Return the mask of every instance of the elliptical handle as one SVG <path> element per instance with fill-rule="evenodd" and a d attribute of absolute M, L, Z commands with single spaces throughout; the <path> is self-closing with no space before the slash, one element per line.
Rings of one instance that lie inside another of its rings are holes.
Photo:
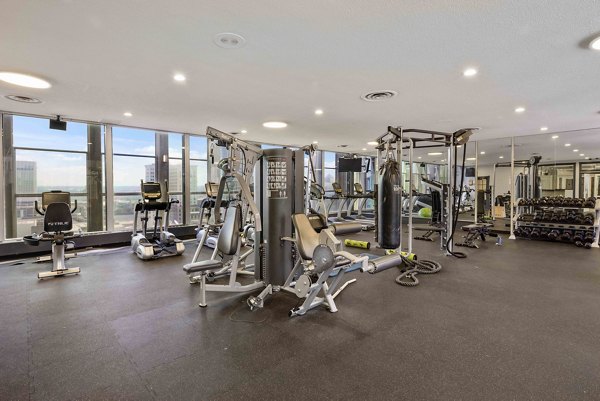
<path fill-rule="evenodd" d="M 75 205 L 74 207 L 71 211 L 71 213 L 73 213 L 77 210 L 78 204 L 76 198 L 74 201 L 74 205 Z"/>
<path fill-rule="evenodd" d="M 34 206 L 37 213 L 43 216 L 46 214 L 39 209 L 38 201 L 36 200 L 35 199 Z"/>

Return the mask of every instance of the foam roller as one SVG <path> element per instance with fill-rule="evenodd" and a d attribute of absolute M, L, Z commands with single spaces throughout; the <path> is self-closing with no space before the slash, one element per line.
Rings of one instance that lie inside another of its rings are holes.
<path fill-rule="evenodd" d="M 342 223 L 340 224 L 334 224 L 329 227 L 332 229 L 334 235 L 341 235 L 348 234 L 357 233 L 362 231 L 362 225 L 358 223 Z"/>
<path fill-rule="evenodd" d="M 349 239 L 345 239 L 344 241 L 344 245 L 347 246 L 357 248 L 366 249 L 370 249 L 371 244 L 367 241 L 361 241 Z"/>

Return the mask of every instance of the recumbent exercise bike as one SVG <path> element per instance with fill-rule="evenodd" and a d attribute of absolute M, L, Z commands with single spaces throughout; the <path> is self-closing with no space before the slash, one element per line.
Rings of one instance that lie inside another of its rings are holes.
<path fill-rule="evenodd" d="M 51 271 L 43 272 L 38 273 L 38 279 L 61 276 L 80 273 L 80 267 L 67 268 L 65 262 L 65 249 L 67 244 L 74 244 L 70 240 L 77 237 L 81 237 L 81 233 L 72 233 L 72 214 L 77 208 L 77 201 L 75 200 L 73 210 L 70 209 L 71 200 L 69 192 L 58 191 L 42 192 L 42 210 L 39 209 L 38 200 L 35 201 L 35 208 L 36 212 L 44 217 L 44 231 L 38 234 L 34 233 L 30 235 L 23 237 L 24 241 L 30 245 L 38 246 L 41 241 L 52 241 L 52 260 L 53 266 Z"/>

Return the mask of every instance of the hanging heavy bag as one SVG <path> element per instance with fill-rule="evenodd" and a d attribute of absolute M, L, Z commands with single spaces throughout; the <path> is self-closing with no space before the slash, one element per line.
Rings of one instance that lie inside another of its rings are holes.
<path fill-rule="evenodd" d="M 401 242 L 400 221 L 401 217 L 401 202 L 402 180 L 399 163 L 397 161 L 388 159 L 383 167 L 383 174 L 381 174 L 378 187 L 378 198 L 377 202 L 378 208 L 378 239 L 380 247 L 386 249 L 395 249 L 399 247 Z"/>

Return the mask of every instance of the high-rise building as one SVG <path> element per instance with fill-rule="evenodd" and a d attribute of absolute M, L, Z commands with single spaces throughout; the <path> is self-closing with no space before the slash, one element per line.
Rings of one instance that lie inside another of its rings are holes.
<path fill-rule="evenodd" d="M 155 163 L 151 163 L 153 164 L 145 165 L 145 181 L 148 182 L 155 182 L 156 178 L 156 174 Z"/>
<path fill-rule="evenodd" d="M 15 186 L 17 195 L 30 194 L 37 194 L 37 163 L 34 161 L 30 161 L 16 160 L 16 167 Z M 26 219 L 31 219 L 36 217 L 36 213 L 34 209 L 35 198 L 21 197 L 17 196 L 16 201 L 16 215 L 19 220 Z M 28 227 L 23 232 L 19 232 L 19 235 L 23 234 L 31 234 L 30 230 L 31 222 L 29 221 L 25 224 L 20 226 Z"/>
<path fill-rule="evenodd" d="M 33 194 L 37 193 L 37 163 L 34 161 L 28 161 L 16 160 L 16 194 Z"/>

